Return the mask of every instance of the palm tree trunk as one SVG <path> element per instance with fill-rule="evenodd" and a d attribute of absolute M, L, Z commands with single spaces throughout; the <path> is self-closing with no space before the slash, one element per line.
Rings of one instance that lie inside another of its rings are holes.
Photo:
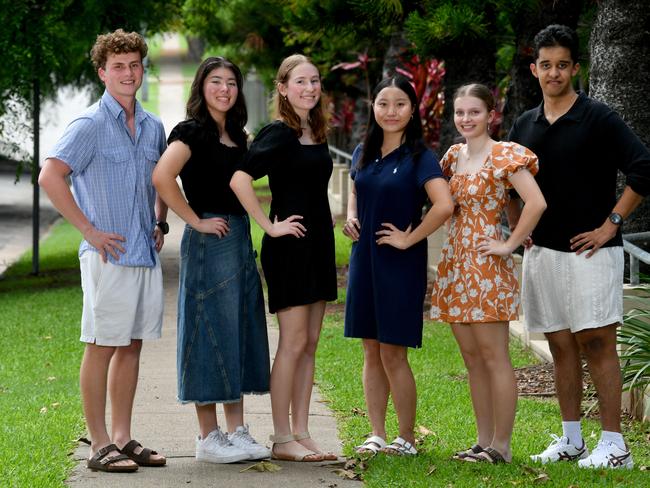
<path fill-rule="evenodd" d="M 601 0 L 598 4 L 598 10 L 590 41 L 591 62 L 590 81 L 590 96 L 605 103 L 619 114 L 639 137 L 646 146 L 650 146 L 650 102 L 647 75 L 650 71 L 650 10 L 645 2 L 624 0 Z M 628 218 L 623 227 L 623 233 L 642 232 L 650 230 L 650 198 L 646 198 L 639 208 Z M 623 176 L 619 175 L 618 187 L 621 192 L 625 185 Z"/>

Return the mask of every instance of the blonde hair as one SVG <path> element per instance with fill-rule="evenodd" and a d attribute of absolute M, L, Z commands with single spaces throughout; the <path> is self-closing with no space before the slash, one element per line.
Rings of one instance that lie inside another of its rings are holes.
<path fill-rule="evenodd" d="M 110 54 L 122 54 L 134 52 L 139 52 L 141 56 L 141 60 L 146 57 L 148 50 L 147 44 L 142 36 L 136 32 L 127 33 L 122 29 L 117 29 L 116 31 L 98 36 L 90 54 L 95 69 L 105 68 L 107 59 Z"/>
<path fill-rule="evenodd" d="M 276 89 L 273 96 L 273 107 L 274 117 L 283 120 L 301 138 L 302 132 L 300 118 L 296 113 L 292 106 L 286 97 L 280 95 L 278 88 L 279 84 L 287 85 L 292 71 L 298 66 L 305 63 L 315 66 L 313 62 L 307 57 L 301 54 L 294 54 L 284 59 L 281 64 L 278 70 L 275 81 Z M 322 93 L 317 105 L 310 110 L 308 122 L 311 129 L 314 142 L 318 143 L 322 143 L 326 141 L 327 131 L 327 119 L 325 115 L 323 95 L 322 97 Z"/>
<path fill-rule="evenodd" d="M 481 100 L 485 103 L 488 113 L 495 109 L 496 105 L 496 100 L 491 90 L 485 85 L 478 83 L 469 83 L 471 84 L 466 84 L 459 87 L 454 94 L 453 99 L 454 101 L 460 97 L 468 96 L 477 98 Z"/>

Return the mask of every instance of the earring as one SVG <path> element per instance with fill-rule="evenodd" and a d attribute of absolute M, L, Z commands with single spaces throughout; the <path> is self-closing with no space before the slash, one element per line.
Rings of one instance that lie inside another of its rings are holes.
<path fill-rule="evenodd" d="M 282 97 L 285 99 L 283 100 L 288 101 L 288 97 L 286 95 Z"/>
<path fill-rule="evenodd" d="M 410 118 L 412 121 L 414 116 L 414 115 L 413 112 Z"/>

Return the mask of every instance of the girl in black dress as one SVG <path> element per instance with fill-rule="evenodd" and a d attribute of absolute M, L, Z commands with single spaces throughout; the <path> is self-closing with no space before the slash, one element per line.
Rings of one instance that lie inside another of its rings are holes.
<path fill-rule="evenodd" d="M 261 261 L 268 288 L 270 313 L 277 313 L 280 335 L 271 375 L 271 394 L 274 429 L 272 456 L 277 459 L 300 461 L 318 461 L 337 458 L 331 453 L 324 453 L 308 434 L 308 414 L 314 374 L 315 354 L 322 324 L 326 301 L 336 299 L 337 291 L 333 227 L 326 188 L 333 168 L 326 141 L 326 122 L 322 107 L 320 73 L 306 56 L 294 55 L 285 59 L 278 70 L 274 103 L 277 120 L 262 129 L 251 146 L 242 168 L 234 174 L 230 185 L 244 207 L 265 231 L 262 247 Z M 253 190 L 252 181 L 265 175 L 269 177 L 272 201 L 269 217 L 265 214 Z"/>

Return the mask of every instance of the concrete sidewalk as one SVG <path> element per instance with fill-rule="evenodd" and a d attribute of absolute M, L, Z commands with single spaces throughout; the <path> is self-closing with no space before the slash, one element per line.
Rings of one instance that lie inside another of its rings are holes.
<path fill-rule="evenodd" d="M 106 487 L 134 486 L 156 488 L 182 486 L 202 487 L 219 486 L 246 487 L 315 487 L 356 486 L 351 482 L 347 482 L 331 471 L 337 466 L 326 463 L 293 463 L 272 461 L 282 468 L 276 472 L 241 471 L 253 463 L 222 465 L 197 462 L 194 458 L 195 444 L 198 426 L 193 405 L 180 405 L 176 399 L 176 321 L 179 255 L 179 250 L 184 224 L 171 210 L 168 219 L 171 229 L 161 255 L 164 276 L 165 298 L 165 310 L 162 340 L 145 343 L 142 354 L 138 389 L 135 400 L 132 436 L 145 446 L 158 451 L 168 458 L 167 466 L 162 468 L 141 468 L 133 474 L 112 474 L 89 471 L 85 465 L 88 454 L 88 446 L 81 444 L 73 455 L 79 463 L 66 483 L 71 486 Z M 184 101 L 182 97 L 182 75 L 179 64 L 177 41 L 173 38 L 166 41 L 163 50 L 164 59 L 160 63 L 160 89 L 159 94 L 160 114 L 167 132 L 184 117 Z M 325 450 L 341 453 L 341 446 L 337 436 L 335 420 L 315 389 L 311 402 L 310 428 L 312 435 Z M 251 434 L 261 443 L 265 443 L 272 431 L 270 395 L 245 397 L 245 421 L 250 424 Z M 268 317 L 270 349 L 272 355 L 277 347 L 278 331 L 273 317 Z M 222 409 L 218 407 L 219 424 L 226 426 Z"/>

